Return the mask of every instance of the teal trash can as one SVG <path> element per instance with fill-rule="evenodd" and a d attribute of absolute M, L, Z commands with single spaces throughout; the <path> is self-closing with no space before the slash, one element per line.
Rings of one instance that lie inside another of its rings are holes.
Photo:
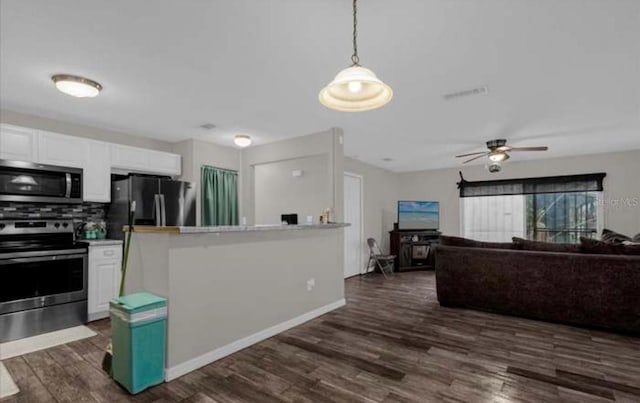
<path fill-rule="evenodd" d="M 166 299 L 152 294 L 143 292 L 129 295 L 114 299 L 110 303 L 110 312 L 112 332 L 112 372 L 115 380 L 133 394 L 137 393 L 151 386 L 162 383 L 164 379 L 166 324 L 167 310 Z"/>

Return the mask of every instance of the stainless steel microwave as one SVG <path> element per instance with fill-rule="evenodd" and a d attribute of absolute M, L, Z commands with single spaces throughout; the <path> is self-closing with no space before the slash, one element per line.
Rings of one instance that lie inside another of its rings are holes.
<path fill-rule="evenodd" d="M 82 169 L 61 167 L 17 161 L 0 160 L 0 201 L 54 203 L 82 203 Z"/>

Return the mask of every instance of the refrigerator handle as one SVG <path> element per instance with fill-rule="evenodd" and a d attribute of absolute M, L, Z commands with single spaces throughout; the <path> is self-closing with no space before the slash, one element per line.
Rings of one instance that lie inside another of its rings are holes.
<path fill-rule="evenodd" d="M 159 196 L 160 200 L 161 214 L 161 226 L 166 226 L 166 216 L 165 199 L 164 194 L 160 194 Z"/>
<path fill-rule="evenodd" d="M 153 215 L 155 220 L 155 224 L 156 226 L 160 226 L 161 224 L 160 219 L 161 215 L 160 208 L 160 199 L 158 194 L 155 194 L 154 196 Z"/>

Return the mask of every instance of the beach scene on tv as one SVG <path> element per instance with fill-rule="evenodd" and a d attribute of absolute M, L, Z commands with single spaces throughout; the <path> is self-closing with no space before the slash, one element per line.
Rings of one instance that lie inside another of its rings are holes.
<path fill-rule="evenodd" d="M 398 229 L 430 229 L 435 230 L 439 228 L 439 202 L 429 201 L 398 201 Z"/>

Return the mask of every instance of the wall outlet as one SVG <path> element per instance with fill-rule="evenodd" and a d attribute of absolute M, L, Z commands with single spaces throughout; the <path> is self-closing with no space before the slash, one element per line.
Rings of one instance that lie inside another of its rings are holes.
<path fill-rule="evenodd" d="M 312 290 L 315 286 L 315 278 L 312 278 L 307 281 L 307 291 L 312 291 Z"/>

